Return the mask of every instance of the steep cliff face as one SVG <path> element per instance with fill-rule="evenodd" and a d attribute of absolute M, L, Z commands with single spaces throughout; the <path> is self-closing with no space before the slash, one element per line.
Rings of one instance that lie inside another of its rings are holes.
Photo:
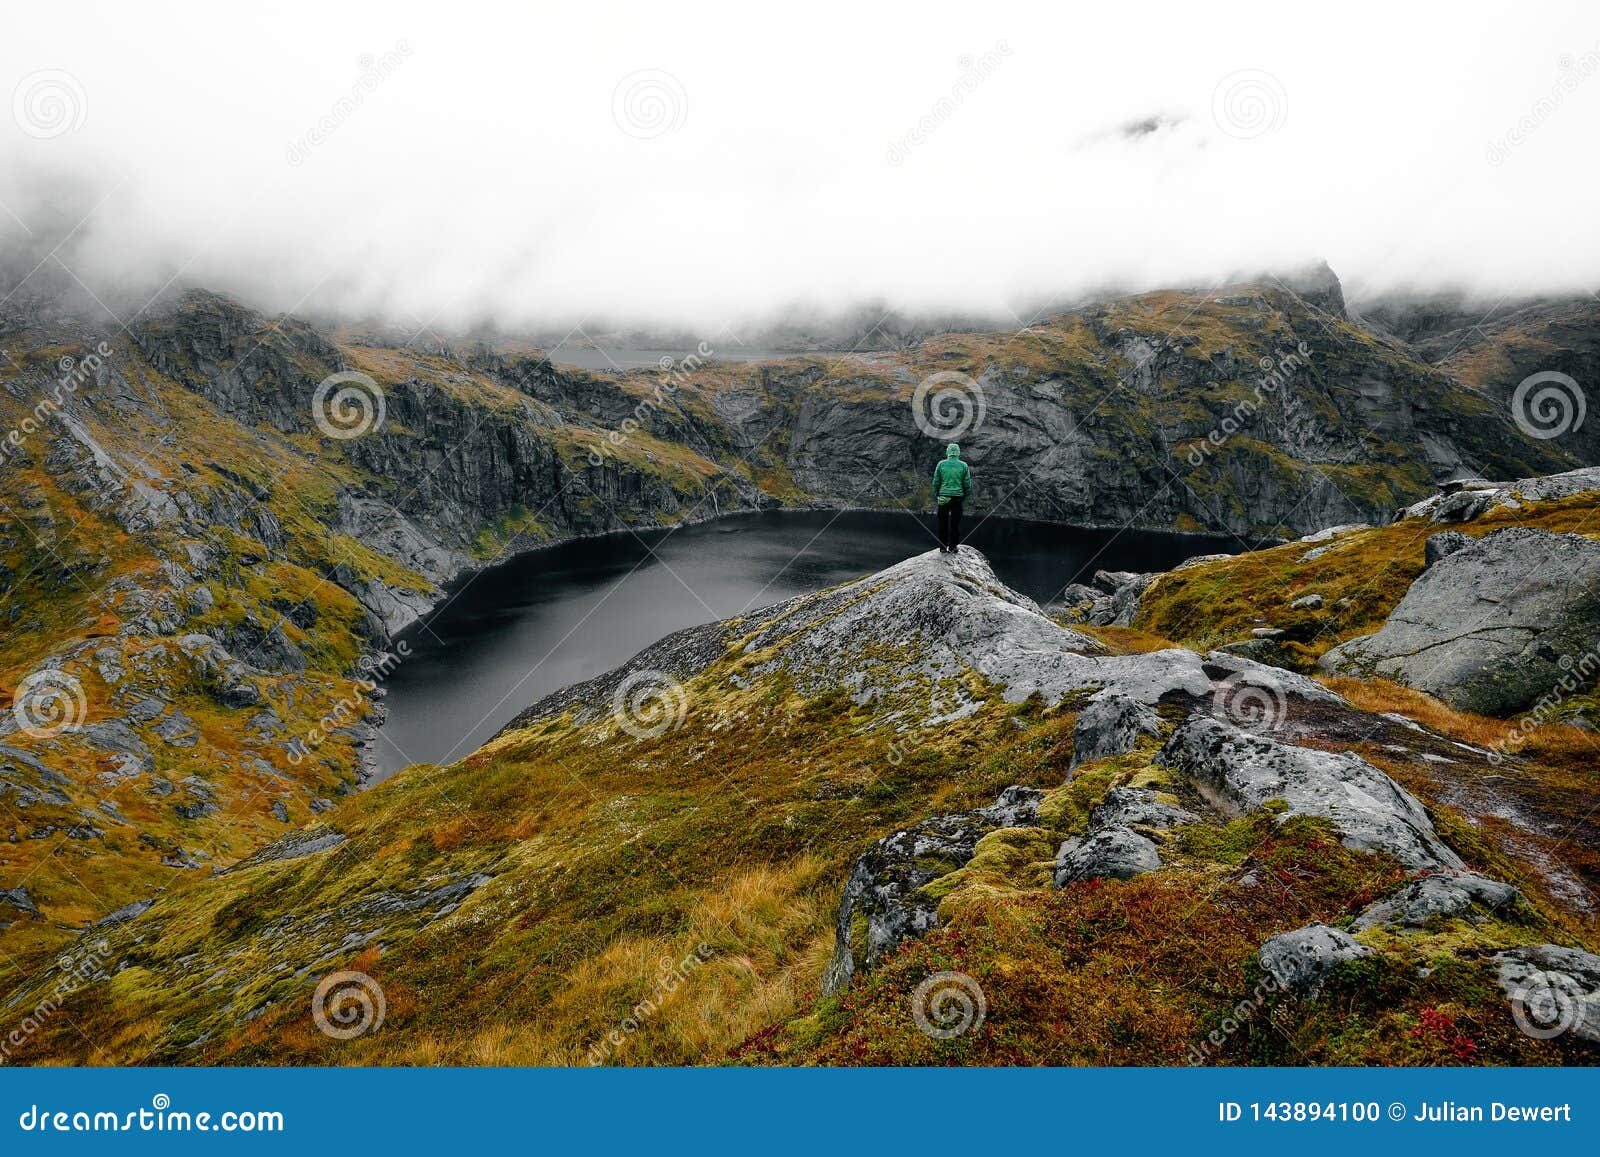
<path fill-rule="evenodd" d="M 210 400 L 224 415 L 245 426 L 321 442 L 313 457 L 334 452 L 353 475 L 342 490 L 334 529 L 369 542 L 437 584 L 481 562 L 485 528 L 500 530 L 494 548 L 612 530 L 641 521 L 674 521 L 715 495 L 736 509 L 759 499 L 754 487 L 681 450 L 682 463 L 654 463 L 648 446 L 590 461 L 578 449 L 598 437 L 597 426 L 621 424 L 636 404 L 616 382 L 579 373 L 559 374 L 544 359 L 486 351 L 425 351 L 401 345 L 339 344 L 296 319 L 266 319 L 216 295 L 189 294 L 177 308 L 136 330 L 138 352 L 172 381 Z M 331 374 L 363 373 L 376 388 L 354 379 L 318 393 Z"/>
<path fill-rule="evenodd" d="M 1522 416 L 1524 423 L 1586 465 L 1600 464 L 1600 417 L 1589 411 L 1600 409 L 1600 303 L 1592 295 L 1568 299 L 1510 300 L 1472 303 L 1456 295 L 1380 300 L 1362 305 L 1362 316 L 1409 345 L 1421 359 L 1480 391 Z M 1564 374 L 1572 384 L 1547 379 L 1531 385 L 1518 401 L 1518 388 L 1533 375 Z"/>
<path fill-rule="evenodd" d="M 780 478 L 819 500 L 877 505 L 920 502 L 923 479 L 946 439 L 961 440 L 981 480 L 975 506 L 1005 514 L 1089 524 L 1196 527 L 1253 535 L 1301 533 L 1344 521 L 1384 521 L 1443 478 L 1464 472 L 1508 476 L 1557 470 L 1574 462 L 1563 448 L 1523 434 L 1503 404 L 1462 385 L 1344 316 L 1336 283 L 1309 298 L 1273 281 L 1211 295 L 1157 292 L 1055 316 L 1017 333 L 929 336 L 905 351 L 717 367 L 689 377 L 676 396 L 679 413 L 702 415 L 707 408 L 735 433 L 731 441 L 760 477 Z"/>

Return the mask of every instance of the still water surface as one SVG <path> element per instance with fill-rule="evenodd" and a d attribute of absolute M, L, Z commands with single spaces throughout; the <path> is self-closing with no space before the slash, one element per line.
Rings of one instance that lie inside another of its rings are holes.
<path fill-rule="evenodd" d="M 445 762 L 467 755 L 524 708 L 553 691 L 602 673 L 674 630 L 727 617 L 870 573 L 938 545 L 931 520 L 902 513 L 770 512 L 735 515 L 692 527 L 611 535 L 528 553 L 462 582 L 428 619 L 401 636 L 411 652 L 387 679 L 389 716 L 376 753 L 380 778 L 413 762 Z M 1239 548 L 1238 541 L 1151 532 L 1091 530 L 989 517 L 966 541 L 986 553 L 1002 581 L 1044 603 L 1070 581 L 1086 581 L 1096 569 L 1147 571 L 1168 568 L 1193 555 Z"/>

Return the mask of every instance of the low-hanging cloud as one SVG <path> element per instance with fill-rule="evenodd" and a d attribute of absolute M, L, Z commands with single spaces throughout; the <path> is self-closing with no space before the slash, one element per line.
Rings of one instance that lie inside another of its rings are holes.
<path fill-rule="evenodd" d="M 1592 211 L 1600 105 L 1600 12 L 1579 2 L 1455 8 L 1448 18 L 1403 7 L 1168 6 L 811 6 L 804 14 L 755 6 L 406 4 L 167 7 L 67 3 L 11 13 L 0 51 L 0 85 L 13 99 L 0 128 L 0 277 L 8 294 L 68 283 L 125 321 L 163 287 L 210 285 L 278 309 L 386 317 L 415 325 L 550 325 L 596 317 L 714 333 L 783 309 L 841 309 L 871 299 L 908 311 L 1009 316 L 1103 285 L 1205 284 L 1232 272 L 1329 261 L 1356 293 L 1450 287 L 1485 296 L 1592 290 L 1600 281 L 1600 237 Z"/>

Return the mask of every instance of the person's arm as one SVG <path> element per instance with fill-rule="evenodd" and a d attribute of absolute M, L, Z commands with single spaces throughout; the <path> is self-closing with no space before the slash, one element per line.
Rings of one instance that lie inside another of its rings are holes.
<path fill-rule="evenodd" d="M 934 501 L 936 502 L 940 496 L 940 487 L 942 462 L 934 467 L 932 483 Z"/>
<path fill-rule="evenodd" d="M 964 500 L 970 494 L 972 473 L 970 466 L 967 466 L 963 472 L 962 481 L 962 496 Z"/>

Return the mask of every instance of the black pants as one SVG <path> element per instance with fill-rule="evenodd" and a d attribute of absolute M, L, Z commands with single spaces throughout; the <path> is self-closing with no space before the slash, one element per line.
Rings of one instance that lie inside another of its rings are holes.
<path fill-rule="evenodd" d="M 963 499 L 959 497 L 953 497 L 938 507 L 939 539 L 944 548 L 954 550 L 959 546 Z"/>

